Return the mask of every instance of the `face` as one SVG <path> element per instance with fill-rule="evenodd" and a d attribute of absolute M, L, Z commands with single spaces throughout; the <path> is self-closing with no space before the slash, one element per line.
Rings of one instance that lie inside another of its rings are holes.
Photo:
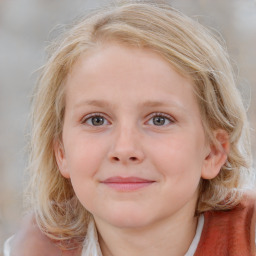
<path fill-rule="evenodd" d="M 74 66 L 66 81 L 66 105 L 63 132 L 63 140 L 61 144 L 56 143 L 55 152 L 60 171 L 64 177 L 70 178 L 76 194 L 83 206 L 94 215 L 95 219 L 119 227 L 133 227 L 146 226 L 169 218 L 175 215 L 194 214 L 200 178 L 205 175 L 217 175 L 211 168 L 211 150 L 205 137 L 198 105 L 193 92 L 193 85 L 191 81 L 177 73 L 161 56 L 151 50 L 128 47 L 115 44 L 105 44 L 94 52 L 80 57 Z"/>

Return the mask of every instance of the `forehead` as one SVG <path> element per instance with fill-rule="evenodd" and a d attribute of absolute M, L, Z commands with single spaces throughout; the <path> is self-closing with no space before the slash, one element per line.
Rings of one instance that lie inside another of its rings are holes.
<path fill-rule="evenodd" d="M 121 45 L 114 43 L 109 44 L 104 44 L 89 52 L 80 56 L 68 76 L 66 82 L 66 90 L 67 104 L 88 100 L 92 101 L 99 100 L 109 101 L 113 104 L 122 104 L 121 99 L 129 99 L 130 103 L 141 104 L 146 101 L 159 102 L 176 102 L 176 105 L 182 106 L 186 103 L 195 105 L 195 98 L 193 90 L 193 82 L 189 79 L 181 75 L 159 54 L 150 49 L 139 48 Z"/>

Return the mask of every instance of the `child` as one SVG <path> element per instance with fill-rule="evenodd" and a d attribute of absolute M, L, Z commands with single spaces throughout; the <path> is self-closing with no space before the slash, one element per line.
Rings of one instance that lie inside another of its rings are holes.
<path fill-rule="evenodd" d="M 25 241 L 30 249 L 24 255 L 80 255 L 86 256 L 166 255 L 255 255 L 255 239 L 254 202 L 252 197 L 244 193 L 253 177 L 251 166 L 246 114 L 238 91 L 235 86 L 232 70 L 225 51 L 211 33 L 197 23 L 167 5 L 150 2 L 129 1 L 97 11 L 79 22 L 54 45 L 49 59 L 42 72 L 34 98 L 33 124 L 32 131 L 29 197 L 37 224 L 42 233 L 33 224 L 32 218 L 27 227 L 28 232 L 13 239 L 10 245 L 21 256 Z M 33 242 L 29 242 L 29 231 L 33 236 Z"/>

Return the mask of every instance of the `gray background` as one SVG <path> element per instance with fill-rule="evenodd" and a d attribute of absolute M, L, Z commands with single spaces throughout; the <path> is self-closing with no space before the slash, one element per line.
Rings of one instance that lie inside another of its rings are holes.
<path fill-rule="evenodd" d="M 30 96 L 37 77 L 36 71 L 45 61 L 44 50 L 48 43 L 56 34 L 53 30 L 57 25 L 70 23 L 76 17 L 90 9 L 109 1 L 89 0 L 0 0 L 0 252 L 3 240 L 15 232 L 22 217 L 22 203 L 23 173 L 26 163 L 26 134 L 28 130 L 28 116 L 30 101 Z M 252 128 L 256 128 L 256 51 L 256 0 L 172 0 L 173 6 L 194 17 L 204 24 L 220 32 L 225 40 L 234 66 L 238 76 L 237 80 L 242 92 L 246 106 L 250 106 L 248 113 Z M 256 159 L 255 149 L 256 141 L 255 131 L 252 130 L 254 159 Z"/>

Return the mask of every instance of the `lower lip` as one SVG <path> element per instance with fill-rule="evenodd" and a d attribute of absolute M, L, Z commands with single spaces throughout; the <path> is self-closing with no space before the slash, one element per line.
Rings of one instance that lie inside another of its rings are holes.
<path fill-rule="evenodd" d="M 113 189 L 119 191 L 133 191 L 141 189 L 146 187 L 154 183 L 155 182 L 147 182 L 125 183 L 119 182 L 121 183 L 117 183 L 105 182 L 107 183 L 102 183 Z"/>

